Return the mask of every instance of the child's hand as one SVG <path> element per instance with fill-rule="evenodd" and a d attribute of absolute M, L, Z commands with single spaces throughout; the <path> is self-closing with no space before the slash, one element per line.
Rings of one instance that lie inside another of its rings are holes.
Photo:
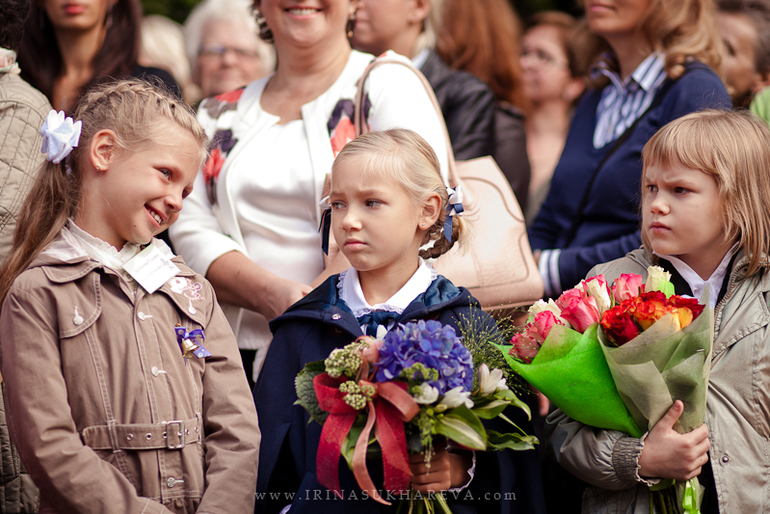
<path fill-rule="evenodd" d="M 672 428 L 682 414 L 684 407 L 681 401 L 677 400 L 669 410 L 656 424 L 646 438 L 643 449 L 639 458 L 640 476 L 662 478 L 669 478 L 679 480 L 687 480 L 699 475 L 701 471 L 701 467 L 707 463 L 708 457 L 707 453 L 710 448 L 710 443 L 708 439 L 708 430 L 705 424 L 689 433 L 681 435 Z"/>
<path fill-rule="evenodd" d="M 446 448 L 435 446 L 434 454 L 430 462 L 430 467 L 426 466 L 424 453 L 410 454 L 410 479 L 413 489 L 421 493 L 426 493 L 444 491 L 454 487 L 460 487 L 467 483 L 470 479 L 468 472 L 472 464 L 472 457 L 468 454 L 449 453 Z"/>

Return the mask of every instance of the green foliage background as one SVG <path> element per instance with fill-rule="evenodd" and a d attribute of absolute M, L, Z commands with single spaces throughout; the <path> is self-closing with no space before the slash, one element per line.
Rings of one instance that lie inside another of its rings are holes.
<path fill-rule="evenodd" d="M 182 24 L 189 13 L 201 0 L 142 0 L 145 14 L 157 14 L 166 16 Z M 580 10 L 577 5 L 577 0 L 512 0 L 512 3 L 517 13 L 524 19 L 533 13 L 545 10 L 561 10 L 566 11 L 574 15 L 579 13 Z"/>
<path fill-rule="evenodd" d="M 172 19 L 179 23 L 183 23 L 189 13 L 201 0 L 142 0 L 142 3 L 145 15 L 154 14 L 162 15 Z"/>

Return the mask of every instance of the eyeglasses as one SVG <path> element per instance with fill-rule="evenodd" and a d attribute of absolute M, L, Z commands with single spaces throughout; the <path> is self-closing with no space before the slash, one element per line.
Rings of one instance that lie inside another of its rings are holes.
<path fill-rule="evenodd" d="M 532 63 L 543 65 L 549 65 L 560 68 L 567 68 L 569 63 L 559 60 L 541 49 L 535 48 L 523 48 L 521 54 L 522 60 L 528 60 Z"/>
<path fill-rule="evenodd" d="M 258 53 L 256 50 L 252 50 L 227 46 L 221 45 L 208 45 L 201 48 L 198 55 L 204 57 L 212 58 L 217 57 L 221 58 L 228 52 L 232 52 L 238 59 L 253 59 L 258 57 Z"/>

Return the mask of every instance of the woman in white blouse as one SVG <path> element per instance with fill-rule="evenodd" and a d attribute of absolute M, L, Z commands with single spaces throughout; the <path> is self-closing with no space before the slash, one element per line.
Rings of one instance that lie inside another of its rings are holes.
<path fill-rule="evenodd" d="M 199 176 L 195 187 L 170 234 L 176 249 L 192 267 L 210 279 L 234 329 L 242 351 L 257 351 L 253 374 L 254 379 L 271 338 L 268 322 L 310 291 L 327 276 L 349 267 L 340 253 L 324 260 L 318 228 L 325 180 L 337 152 L 355 135 L 352 122 L 357 82 L 373 56 L 352 50 L 348 38 L 354 29 L 357 0 L 323 0 L 288 4 L 277 0 L 255 0 L 260 37 L 274 42 L 278 63 L 275 73 L 236 91 L 205 100 L 199 110 L 199 119 L 212 140 L 212 155 Z M 371 131 L 397 127 L 410 128 L 424 137 L 439 155 L 445 175 L 447 151 L 439 118 L 417 76 L 405 67 L 393 64 L 377 67 L 366 82 L 365 114 Z M 251 362 L 249 357 L 243 359 L 248 375 Z"/>

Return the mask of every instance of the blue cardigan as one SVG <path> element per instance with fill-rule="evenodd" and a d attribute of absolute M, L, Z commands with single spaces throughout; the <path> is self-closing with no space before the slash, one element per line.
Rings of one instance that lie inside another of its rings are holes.
<path fill-rule="evenodd" d="M 322 512 L 326 513 L 395 512 L 396 503 L 391 507 L 386 507 L 364 497 L 343 459 L 340 465 L 340 483 L 346 499 L 341 501 L 319 483 L 315 470 L 316 456 L 322 426 L 311 420 L 303 407 L 294 405 L 296 398 L 294 379 L 305 363 L 325 359 L 332 350 L 350 343 L 362 334 L 359 325 L 346 303 L 337 297 L 338 274 L 329 279 L 269 324 L 274 335 L 254 391 L 262 436 L 258 476 L 256 512 L 265 513 L 277 512 L 292 502 L 292 514 Z M 452 502 L 453 513 L 545 513 L 537 451 L 515 452 L 507 450 L 499 452 L 477 452 L 476 474 L 468 489 L 459 493 L 459 502 Z M 403 323 L 417 319 L 437 319 L 458 329 L 468 320 L 488 326 L 494 321 L 479 308 L 477 302 L 466 289 L 456 287 L 448 280 L 440 276 L 408 306 L 396 322 Z M 509 413 L 521 428 L 532 434 L 531 424 L 519 409 Z M 375 464 L 369 469 L 375 484 L 382 484 L 382 469 Z"/>
<path fill-rule="evenodd" d="M 528 233 L 532 249 L 562 249 L 558 258 L 558 277 L 544 277 L 560 285 L 561 290 L 573 287 L 597 264 L 616 259 L 639 247 L 641 243 L 639 227 L 641 219 L 639 211 L 642 148 L 655 132 L 669 122 L 686 114 L 705 108 L 731 108 L 731 100 L 719 77 L 710 69 L 698 62 L 687 65 L 687 72 L 666 91 L 662 91 L 669 79 L 663 83 L 659 92 L 665 94 L 661 102 L 641 119 L 626 142 L 607 160 L 595 180 L 579 226 L 572 241 L 567 245 L 568 234 L 591 176 L 613 143 L 597 149 L 592 146 L 597 107 L 603 90 L 589 90 L 582 98 L 576 110 L 561 157 L 554 172 L 549 192 Z"/>

